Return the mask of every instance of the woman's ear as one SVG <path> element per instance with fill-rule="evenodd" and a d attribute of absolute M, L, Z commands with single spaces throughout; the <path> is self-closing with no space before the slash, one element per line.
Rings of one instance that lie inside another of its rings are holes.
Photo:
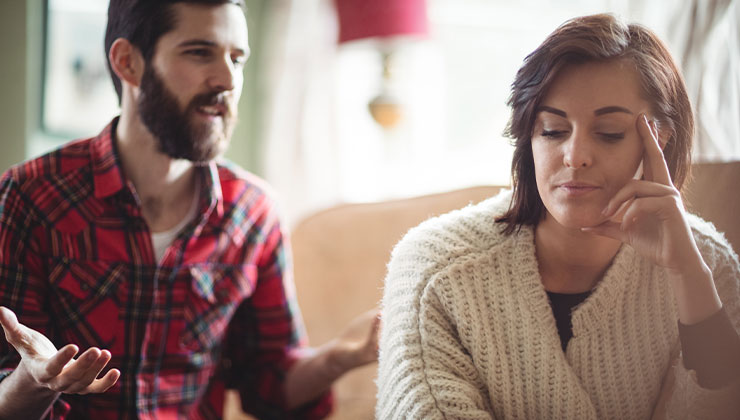
<path fill-rule="evenodd" d="M 109 59 L 112 69 L 122 82 L 125 82 L 133 86 L 139 87 L 144 68 L 144 61 L 139 49 L 132 44 L 126 38 L 118 38 L 113 43 L 109 52 Z"/>

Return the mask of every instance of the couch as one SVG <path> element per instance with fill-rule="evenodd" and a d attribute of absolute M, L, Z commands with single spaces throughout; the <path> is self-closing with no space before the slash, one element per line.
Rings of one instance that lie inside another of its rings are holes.
<path fill-rule="evenodd" d="M 378 304 L 382 296 L 383 278 L 392 247 L 408 229 L 430 217 L 480 201 L 497 193 L 502 187 L 484 186 L 425 196 L 378 203 L 342 205 L 316 213 L 299 223 L 292 232 L 296 287 L 300 306 L 312 345 L 319 345 L 338 335 L 353 318 Z M 693 178 L 684 190 L 684 201 L 689 210 L 714 223 L 733 245 L 736 253 L 740 252 L 740 194 L 737 185 L 740 181 L 740 162 L 693 165 Z M 336 409 L 330 418 L 336 420 L 357 420 L 373 418 L 376 388 L 374 382 L 376 364 L 348 373 L 335 384 Z M 231 394 L 227 406 L 232 419 L 248 418 L 238 411 L 238 396 Z"/>

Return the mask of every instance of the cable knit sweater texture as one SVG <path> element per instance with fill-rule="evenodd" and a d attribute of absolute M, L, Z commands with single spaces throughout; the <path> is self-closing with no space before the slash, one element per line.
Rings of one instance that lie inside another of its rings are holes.
<path fill-rule="evenodd" d="M 640 256 L 629 246 L 622 246 L 607 272 L 586 301 L 574 309 L 572 317 L 573 337 L 563 353 L 555 322 L 538 270 L 532 228 L 525 227 L 511 237 L 501 234 L 493 219 L 505 211 L 512 196 L 508 191 L 478 204 L 429 220 L 411 230 L 395 248 L 388 268 L 383 301 L 383 329 L 381 333 L 376 418 L 383 419 L 650 419 L 669 370 L 676 369 L 672 393 L 667 405 L 668 419 L 740 418 L 740 384 L 714 391 L 699 387 L 694 371 L 686 371 L 680 358 L 675 368 L 671 365 L 680 351 L 674 293 L 663 271 Z M 725 239 L 708 223 L 690 214 L 689 221 L 699 248 L 714 277 L 723 304 L 736 329 L 740 330 L 740 263 Z M 724 414 L 713 411 L 724 406 Z"/>

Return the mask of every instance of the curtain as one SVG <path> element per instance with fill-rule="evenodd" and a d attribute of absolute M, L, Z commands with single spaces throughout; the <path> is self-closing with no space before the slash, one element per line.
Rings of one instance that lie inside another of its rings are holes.
<path fill-rule="evenodd" d="M 266 4 L 268 21 L 261 46 L 263 58 L 259 72 L 263 101 L 260 113 L 263 119 L 260 136 L 263 176 L 275 189 L 285 219 L 291 224 L 310 212 L 335 203 L 337 199 L 338 166 L 336 138 L 334 131 L 333 77 L 333 65 L 336 46 L 337 29 L 331 0 L 268 0 Z"/>
<path fill-rule="evenodd" d="M 740 7 L 737 0 L 691 0 L 683 2 L 683 7 L 677 9 L 669 23 L 667 37 L 676 49 L 696 115 L 697 125 L 697 133 L 694 146 L 694 160 L 698 162 L 717 161 L 740 161 Z"/>

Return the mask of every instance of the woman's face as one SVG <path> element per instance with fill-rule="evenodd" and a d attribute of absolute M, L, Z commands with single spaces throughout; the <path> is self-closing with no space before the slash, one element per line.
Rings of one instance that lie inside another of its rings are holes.
<path fill-rule="evenodd" d="M 565 227 L 576 228 L 598 225 L 606 220 L 601 213 L 615 193 L 637 174 L 643 155 L 643 144 L 637 132 L 637 118 L 643 113 L 649 115 L 649 103 L 642 98 L 638 75 L 629 60 L 584 63 L 563 68 L 555 79 L 537 111 L 532 138 L 532 147 L 537 187 L 547 212 L 545 220 L 552 219 Z"/>

